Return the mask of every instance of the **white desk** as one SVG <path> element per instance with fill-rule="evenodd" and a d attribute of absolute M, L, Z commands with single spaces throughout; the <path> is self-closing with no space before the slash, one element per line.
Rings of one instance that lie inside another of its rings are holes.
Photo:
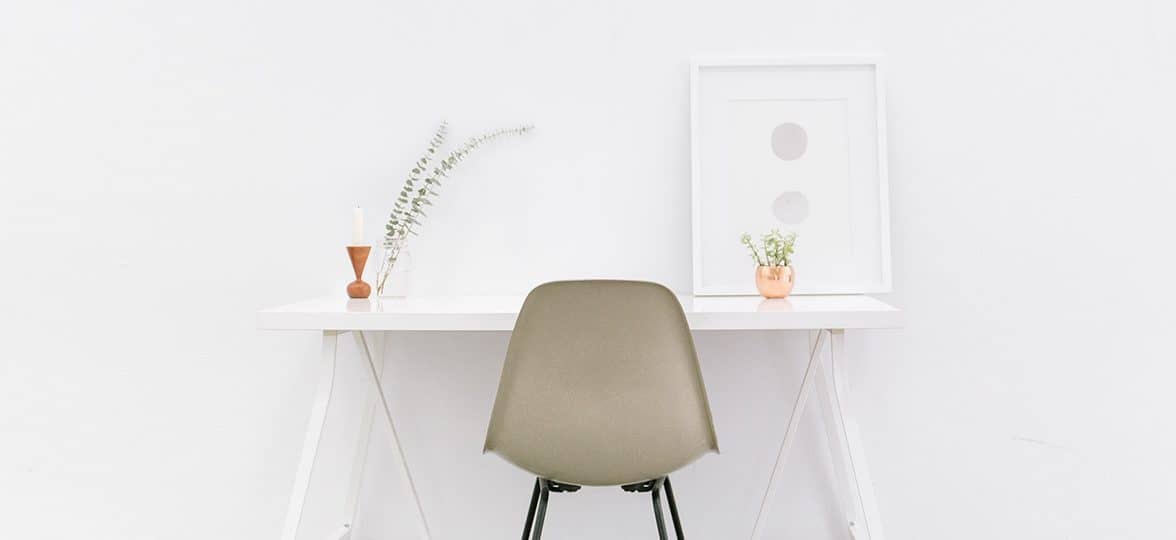
<path fill-rule="evenodd" d="M 766 300 L 756 297 L 701 297 L 679 296 L 692 330 L 807 330 L 814 347 L 793 407 L 787 417 L 784 438 L 753 529 L 753 540 L 761 538 L 770 506 L 809 395 L 815 385 L 824 410 L 826 432 L 833 455 L 837 482 L 835 490 L 852 537 L 859 540 L 884 540 L 867 467 L 846 391 L 844 336 L 846 330 L 896 328 L 901 325 L 901 311 L 867 296 L 798 296 L 783 300 Z M 418 530 L 422 539 L 429 539 L 429 528 L 405 459 L 379 377 L 383 367 L 369 345 L 369 334 L 376 332 L 387 334 L 402 331 L 511 331 L 524 297 L 418 297 L 353 300 L 337 297 L 315 299 L 261 311 L 258 315 L 260 327 L 269 330 L 310 330 L 322 333 L 322 374 L 309 425 L 281 540 L 296 540 L 330 399 L 335 367 L 338 335 L 352 332 L 366 358 L 393 440 L 393 451 L 408 481 L 406 486 L 416 504 Z M 347 536 L 358 495 L 358 474 L 353 473 L 346 515 L 340 517 L 341 532 L 330 540 Z"/>

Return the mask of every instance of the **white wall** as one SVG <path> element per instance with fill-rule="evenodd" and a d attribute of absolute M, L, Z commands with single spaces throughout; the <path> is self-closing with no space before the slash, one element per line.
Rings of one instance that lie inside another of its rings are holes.
<path fill-rule="evenodd" d="M 479 154 L 448 187 L 415 251 L 419 292 L 491 293 L 518 292 L 545 278 L 593 275 L 657 279 L 685 292 L 690 285 L 687 61 L 694 54 L 883 51 L 890 57 L 889 104 L 896 304 L 908 310 L 906 330 L 855 335 L 852 388 L 889 538 L 1152 538 L 1169 536 L 1176 478 L 1172 421 L 1172 290 L 1176 59 L 1170 2 L 887 1 L 557 2 L 275 3 L 271 2 L 12 2 L 0 8 L 0 207 L 3 217 L 3 352 L 0 359 L 0 537 L 28 539 L 276 538 L 317 373 L 316 336 L 256 332 L 256 308 L 343 290 L 349 205 L 364 204 L 375 236 L 401 177 L 437 120 L 448 117 L 458 137 L 518 121 L 534 121 L 537 131 Z M 439 538 L 513 538 L 529 488 L 525 476 L 476 453 L 504 343 L 504 335 L 412 336 L 398 345 L 394 405 L 405 414 L 404 437 Z M 695 538 L 734 538 L 746 532 L 783 424 L 764 424 L 790 396 L 774 389 L 796 383 L 798 336 L 707 334 L 698 340 L 726 452 L 684 472 L 678 489 Z M 772 536 L 835 538 L 820 444 L 806 442 L 776 511 Z M 647 505 L 610 491 L 559 499 L 550 532 L 562 538 L 649 537 Z M 366 497 L 367 538 L 408 538 L 393 472 L 375 459 Z M 465 493 L 444 482 L 460 476 L 475 487 Z"/>

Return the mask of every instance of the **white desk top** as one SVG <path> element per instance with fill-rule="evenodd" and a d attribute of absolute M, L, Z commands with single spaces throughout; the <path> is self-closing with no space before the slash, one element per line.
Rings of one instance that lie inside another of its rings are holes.
<path fill-rule="evenodd" d="M 341 295 L 314 299 L 258 312 L 259 327 L 267 330 L 464 331 L 512 331 L 523 296 L 413 296 L 402 298 L 374 298 L 366 300 L 350 300 Z M 778 330 L 896 328 L 901 326 L 901 311 L 874 298 L 857 295 L 795 296 L 786 299 L 768 300 L 758 297 L 707 297 L 679 296 L 691 328 L 697 330 Z"/>

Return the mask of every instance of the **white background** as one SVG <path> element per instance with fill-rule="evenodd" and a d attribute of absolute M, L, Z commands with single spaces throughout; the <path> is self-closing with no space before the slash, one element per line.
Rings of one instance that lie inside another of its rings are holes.
<path fill-rule="evenodd" d="M 1171 326 L 1176 70 L 1172 4 L 1158 0 L 1091 2 L 784 1 L 672 2 L 265 3 L 211 2 L 8 2 L 0 10 L 0 209 L 2 216 L 0 395 L 0 538 L 269 539 L 279 531 L 317 371 L 316 336 L 256 332 L 255 309 L 314 295 L 343 294 L 351 204 L 365 204 L 373 238 L 404 172 L 438 119 L 450 118 L 457 136 L 521 120 L 539 125 L 532 135 L 497 145 L 471 160 L 444 194 L 415 253 L 424 292 L 495 293 L 520 291 L 545 278 L 590 275 L 656 279 L 685 292 L 691 284 L 688 131 L 688 58 L 695 54 L 775 54 L 884 51 L 889 57 L 889 138 L 896 303 L 907 310 L 907 329 L 851 336 L 852 389 L 888 535 L 894 539 L 1147 538 L 1169 537 L 1176 480 Z M 506 336 L 418 336 L 405 342 L 395 405 L 406 418 L 403 434 L 442 538 L 515 537 L 530 484 L 493 457 L 476 456 Z M 694 538 L 742 537 L 784 427 L 778 411 L 792 396 L 775 389 L 797 382 L 799 336 L 708 334 L 697 338 L 726 454 L 698 462 L 676 484 Z M 820 445 L 808 439 L 776 507 L 771 536 L 836 538 Z M 646 503 L 606 490 L 556 500 L 549 529 L 558 538 L 650 537 Z M 406 537 L 411 528 L 390 523 L 385 537 Z M 814 420 L 800 434 L 821 432 Z"/>

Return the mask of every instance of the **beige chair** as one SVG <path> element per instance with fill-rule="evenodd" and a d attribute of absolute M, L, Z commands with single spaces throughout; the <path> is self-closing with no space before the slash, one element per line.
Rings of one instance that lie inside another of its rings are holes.
<path fill-rule="evenodd" d="M 534 527 L 534 539 L 540 538 L 550 492 L 575 492 L 582 486 L 620 486 L 627 492 L 650 492 L 660 539 L 667 539 L 660 501 L 660 490 L 665 489 L 678 540 L 684 536 L 668 474 L 719 448 L 692 337 L 680 304 L 668 288 L 651 282 L 590 280 L 555 282 L 539 286 L 528 295 L 520 311 L 510 342 L 484 448 L 537 476 L 522 538 L 527 540 Z"/>

